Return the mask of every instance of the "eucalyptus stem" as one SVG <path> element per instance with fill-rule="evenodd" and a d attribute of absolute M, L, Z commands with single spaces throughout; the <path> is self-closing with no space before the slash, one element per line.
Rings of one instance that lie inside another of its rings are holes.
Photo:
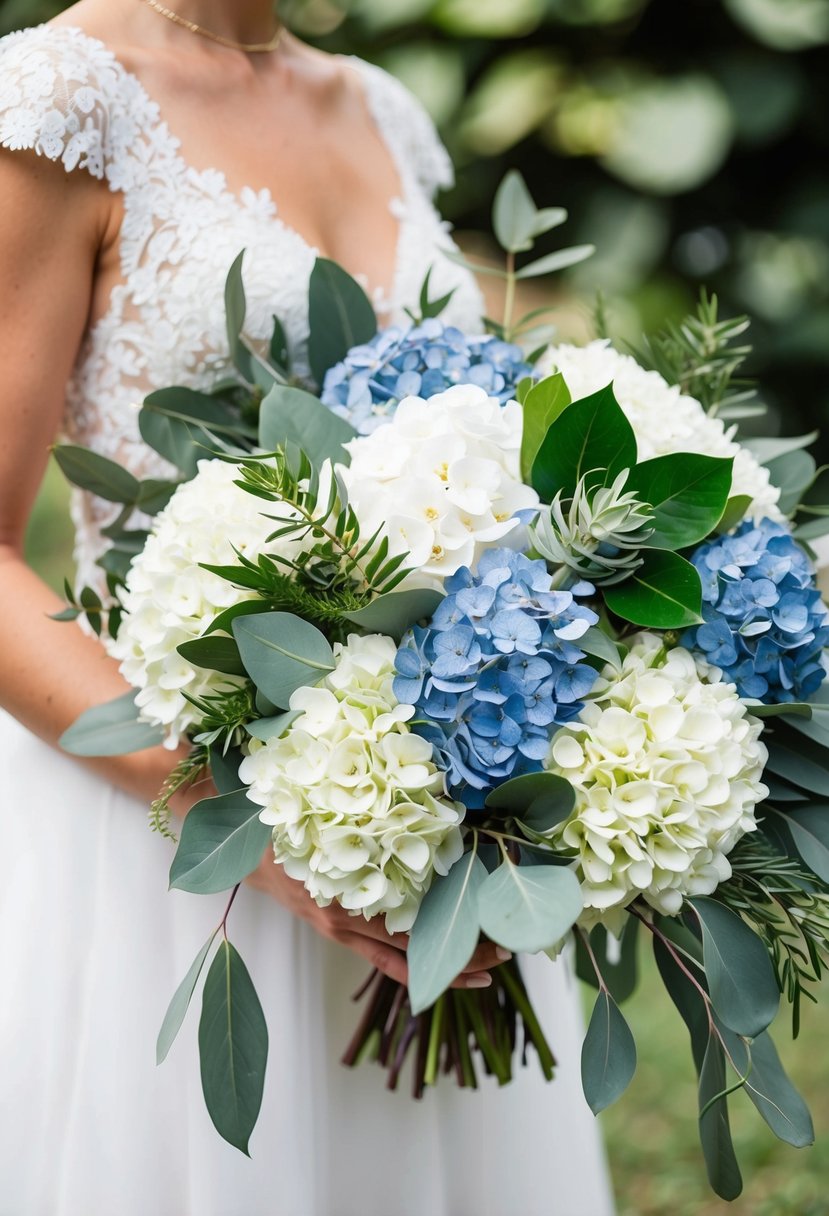
<path fill-rule="evenodd" d="M 513 333 L 513 317 L 515 302 L 517 280 L 515 270 L 515 254 L 507 251 L 506 258 L 506 283 L 503 322 L 503 336 L 506 341 L 512 341 Z"/>

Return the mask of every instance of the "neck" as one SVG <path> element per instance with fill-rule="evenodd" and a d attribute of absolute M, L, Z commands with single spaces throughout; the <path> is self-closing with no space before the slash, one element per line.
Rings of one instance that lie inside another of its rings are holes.
<path fill-rule="evenodd" d="M 266 42 L 275 33 L 277 18 L 277 4 L 272 0 L 176 0 L 163 0 L 166 6 L 174 10 L 177 14 L 222 36 L 243 43 Z"/>

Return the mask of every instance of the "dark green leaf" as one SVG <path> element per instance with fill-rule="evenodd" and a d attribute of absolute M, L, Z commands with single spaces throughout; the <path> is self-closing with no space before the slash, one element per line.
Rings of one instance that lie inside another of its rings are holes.
<path fill-rule="evenodd" d="M 655 531 L 646 543 L 651 548 L 678 550 L 700 542 L 716 528 L 726 506 L 732 480 L 733 458 L 724 459 L 692 453 L 678 453 L 659 457 L 643 462 L 631 470 L 626 489 L 635 491 L 641 500 L 653 508 Z"/>
<path fill-rule="evenodd" d="M 327 458 L 340 463 L 348 463 L 348 455 L 343 449 L 343 445 L 356 437 L 356 432 L 347 421 L 337 416 L 317 398 L 298 388 L 277 385 L 271 389 L 261 404 L 259 437 L 260 445 L 269 452 L 284 447 L 290 442 L 294 443 L 304 452 L 315 467 L 319 468 Z"/>
<path fill-rule="evenodd" d="M 89 449 L 74 445 L 57 445 L 54 449 L 54 455 L 57 463 L 66 478 L 73 484 L 103 499 L 121 504 L 134 504 L 139 496 L 139 482 L 131 473 L 120 465 Z"/>
<path fill-rule="evenodd" d="M 636 1070 L 636 1048 L 634 1039 L 626 1020 L 608 992 L 600 991 L 597 997 L 584 1042 L 581 1057 L 581 1071 L 584 1094 L 590 1108 L 597 1115 L 618 1099 L 630 1083 Z"/>
<path fill-rule="evenodd" d="M 486 797 L 487 808 L 508 812 L 523 819 L 533 810 L 536 814 L 551 815 L 551 826 L 569 816 L 575 805 L 575 790 L 563 777 L 547 772 L 540 772 L 512 778 L 495 787 Z"/>
<path fill-rule="evenodd" d="M 769 743 L 768 770 L 785 779 L 797 787 L 825 797 L 829 797 L 829 768 L 823 765 L 820 753 L 815 751 L 809 754 L 806 743 L 795 751 L 776 738 Z"/>
<path fill-rule="evenodd" d="M 750 495 L 734 495 L 728 499 L 722 515 L 717 525 L 717 532 L 721 534 L 727 533 L 738 526 L 744 518 L 753 501 Z"/>
<path fill-rule="evenodd" d="M 814 1142 L 814 1129 L 810 1113 L 803 1099 L 792 1084 L 783 1067 L 771 1036 L 766 1031 L 752 1041 L 749 1049 L 742 1038 L 724 1028 L 722 1030 L 731 1058 L 741 1075 L 748 1074 L 744 1090 L 766 1123 L 779 1139 L 796 1147 L 806 1147 Z"/>
<path fill-rule="evenodd" d="M 231 357 L 235 366 L 248 381 L 253 380 L 253 360 L 241 337 L 246 317 L 246 301 L 242 273 L 243 260 L 245 251 L 242 250 L 231 265 L 225 284 L 225 296 L 226 330 Z"/>
<path fill-rule="evenodd" d="M 689 1032 L 695 1068 L 698 1075 L 701 1071 L 708 1042 L 708 1019 L 704 1002 L 700 994 L 679 966 L 667 947 L 658 938 L 654 938 L 654 955 L 663 983 Z"/>
<path fill-rule="evenodd" d="M 614 1000 L 619 1004 L 627 1000 L 635 991 L 638 981 L 638 940 L 640 923 L 634 916 L 628 916 L 619 941 L 612 939 L 603 925 L 595 926 L 589 936 L 590 946 L 604 982 Z M 578 932 L 576 936 L 576 967 L 578 978 L 595 988 L 599 986 L 594 967 L 581 936 Z"/>
<path fill-rule="evenodd" d="M 144 401 L 139 417 L 139 430 L 144 441 L 189 478 L 195 477 L 198 460 L 206 459 L 224 449 L 214 436 L 227 435 L 231 441 L 240 434 L 240 425 L 220 402 L 206 395 L 184 387 L 171 387 L 151 393 Z"/>
<path fill-rule="evenodd" d="M 310 333 L 308 353 L 312 373 L 318 384 L 322 385 L 326 371 L 343 360 L 351 348 L 369 342 L 377 332 L 377 320 L 370 301 L 361 286 L 336 263 L 324 258 L 317 258 L 311 275 L 309 291 L 309 321 Z"/>
<path fill-rule="evenodd" d="M 250 874 L 258 865 L 271 838 L 271 828 L 259 820 L 261 808 L 248 800 L 243 789 L 203 800 L 195 805 L 184 819 L 177 851 L 170 870 L 170 887 L 198 894 L 211 894 L 230 889 Z"/>
<path fill-rule="evenodd" d="M 423 588 L 406 591 L 395 591 L 377 597 L 366 606 L 354 612 L 343 613 L 343 617 L 367 631 L 385 634 L 399 640 L 412 625 L 423 619 L 430 618 L 443 598 L 442 594 L 436 590 Z"/>
<path fill-rule="evenodd" d="M 271 362 L 281 371 L 286 373 L 290 371 L 290 357 L 286 333 L 281 321 L 274 315 L 272 319 L 273 327 L 269 348 L 269 357 Z"/>
<path fill-rule="evenodd" d="M 743 700 L 752 716 L 763 719 L 770 717 L 783 717 L 787 720 L 790 715 L 807 719 L 812 719 L 812 706 L 806 702 L 779 703 L 775 704 L 756 703 L 747 699 Z"/>
<path fill-rule="evenodd" d="M 235 640 L 230 637 L 212 635 L 181 644 L 177 649 L 179 654 L 195 666 L 231 675 L 244 676 L 246 672 Z"/>
<path fill-rule="evenodd" d="M 824 882 L 829 883 L 829 806 L 812 804 L 808 806 L 788 810 L 780 817 L 783 821 L 797 853 L 813 873 Z"/>
<path fill-rule="evenodd" d="M 662 629 L 677 629 L 701 623 L 701 584 L 699 574 L 692 565 L 678 554 L 662 550 L 651 550 L 644 553 L 642 565 L 624 582 L 605 588 L 605 601 L 609 610 L 623 619 L 638 625 Z"/>
<path fill-rule="evenodd" d="M 147 515 L 154 516 L 164 509 L 168 504 L 180 483 L 174 481 L 158 479 L 147 479 L 140 482 L 136 506 Z"/>
<path fill-rule="evenodd" d="M 79 756 L 92 757 L 123 755 L 157 746 L 163 741 L 164 733 L 161 728 L 139 721 L 139 709 L 135 705 L 135 693 L 131 691 L 103 705 L 96 706 L 82 714 L 62 736 L 58 744 L 68 753 Z"/>
<path fill-rule="evenodd" d="M 214 784 L 221 795 L 238 792 L 243 784 L 239 777 L 239 768 L 243 758 L 243 754 L 239 748 L 230 748 L 227 752 L 213 745 L 210 749 L 210 769 Z"/>
<path fill-rule="evenodd" d="M 156 1061 L 159 1065 L 164 1061 L 183 1023 L 194 991 L 208 954 L 218 932 L 217 928 L 204 944 L 174 994 L 168 1007 L 157 1039 L 156 1050 Z"/>
<path fill-rule="evenodd" d="M 246 725 L 245 729 L 250 736 L 265 742 L 271 739 L 280 737 L 300 715 L 300 711 L 288 711 L 275 717 L 261 718 Z"/>
<path fill-rule="evenodd" d="M 527 377 L 529 387 L 523 399 L 523 425 L 521 451 L 521 472 L 525 483 L 530 481 L 536 456 L 551 425 L 571 402 L 570 392 L 561 373 L 556 373 L 535 384 Z"/>
<path fill-rule="evenodd" d="M 238 603 L 225 610 L 215 617 L 205 632 L 205 636 L 209 636 L 218 631 L 230 631 L 234 620 L 241 616 L 262 614 L 262 602 L 256 598 Z"/>
<path fill-rule="evenodd" d="M 234 947 L 225 939 L 220 945 L 205 982 L 199 1032 L 199 1047 L 202 1087 L 208 1111 L 216 1129 L 224 1139 L 247 1155 L 250 1135 L 260 1112 L 268 1050 L 267 1028 L 262 1008 L 246 967 Z"/>
<path fill-rule="evenodd" d="M 316 627 L 293 614 L 281 612 L 270 612 L 257 615 L 238 617 L 232 627 L 247 672 L 258 689 L 279 708 L 288 708 L 291 695 L 300 687 L 317 684 L 335 666 L 333 652 L 328 641 Z"/>
<path fill-rule="evenodd" d="M 701 1113 L 699 1123 L 700 1135 L 709 1181 L 715 1192 L 722 1198 L 729 1201 L 737 1198 L 742 1190 L 742 1180 L 732 1141 L 727 1102 L 725 1097 L 709 1105 L 714 1098 L 726 1089 L 726 1075 L 724 1054 L 718 1039 L 710 1035 L 700 1074 L 699 1093 L 699 1104 Z"/>
<path fill-rule="evenodd" d="M 408 987 L 413 1014 L 418 1014 L 431 1006 L 469 962 L 475 950 L 479 936 L 478 901 L 479 890 L 487 877 L 487 871 L 475 853 L 467 853 L 453 865 L 446 876 L 435 878 L 419 909 L 410 937 L 407 954 L 409 970 Z"/>
<path fill-rule="evenodd" d="M 708 897 L 699 897 L 689 900 L 701 922 L 704 966 L 712 1005 L 722 1022 L 737 1034 L 754 1037 L 769 1027 L 779 1009 L 780 995 L 774 969 L 765 945 L 740 917 L 722 904 Z"/>
<path fill-rule="evenodd" d="M 488 875 L 479 892 L 479 912 L 481 928 L 494 942 L 511 950 L 533 953 L 552 947 L 568 932 L 583 909 L 583 902 L 578 881 L 570 868 L 546 866 L 519 866 L 505 860 L 494 873 Z"/>
<path fill-rule="evenodd" d="M 551 502 L 557 492 L 561 490 L 566 497 L 572 497 L 580 478 L 587 474 L 596 474 L 596 484 L 609 483 L 624 469 L 630 469 L 636 462 L 636 442 L 632 428 L 616 399 L 611 385 L 594 394 L 569 405 L 549 427 L 533 464 L 532 483 L 544 502 Z"/>

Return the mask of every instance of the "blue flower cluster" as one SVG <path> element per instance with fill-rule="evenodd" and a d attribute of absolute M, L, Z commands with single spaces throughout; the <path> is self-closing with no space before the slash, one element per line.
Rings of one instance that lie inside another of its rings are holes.
<path fill-rule="evenodd" d="M 540 770 L 554 729 L 576 718 L 598 675 L 576 643 L 598 619 L 594 612 L 577 602 L 576 595 L 593 594 L 593 586 L 584 582 L 569 590 L 553 590 L 545 563 L 506 549 L 491 549 L 482 555 L 475 575 L 465 566 L 445 582 L 447 593 L 427 628 L 415 627 L 405 635 L 397 655 L 394 691 L 399 701 L 417 706 L 413 728 L 434 745 L 436 762 L 446 770 L 449 791 L 472 808 L 482 807 L 488 791 L 513 776 Z"/>
<path fill-rule="evenodd" d="M 746 522 L 733 534 L 703 544 L 691 558 L 702 579 L 704 624 L 685 632 L 684 645 L 701 652 L 733 682 L 741 695 L 773 704 L 807 699 L 816 692 L 825 677 L 821 651 L 829 642 L 829 613 L 822 602 L 808 557 L 784 526 L 767 519 L 758 524 Z"/>
<path fill-rule="evenodd" d="M 362 434 L 368 434 L 391 416 L 400 400 L 408 396 L 431 397 L 457 384 L 473 384 L 481 387 L 504 404 L 514 396 L 516 385 L 521 379 L 535 374 L 518 346 L 487 336 L 469 337 L 457 328 L 446 326 L 439 319 L 433 318 L 408 329 L 393 327 L 382 330 L 367 344 L 354 347 L 344 360 L 326 373 L 321 399 L 333 411 L 346 419 Z"/>

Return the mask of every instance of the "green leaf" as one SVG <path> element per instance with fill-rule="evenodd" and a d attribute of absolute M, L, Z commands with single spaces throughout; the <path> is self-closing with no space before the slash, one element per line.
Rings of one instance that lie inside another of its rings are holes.
<path fill-rule="evenodd" d="M 601 471 L 596 483 L 609 483 L 624 469 L 630 469 L 636 462 L 636 442 L 633 429 L 615 398 L 611 385 L 592 395 L 569 405 L 549 427 L 533 464 L 531 483 L 545 502 L 551 502 L 557 492 L 561 490 L 566 497 L 572 497 L 580 478 L 586 474 Z"/>
<path fill-rule="evenodd" d="M 579 263 L 592 256 L 595 251 L 595 245 L 586 244 L 567 248 L 551 253 L 523 266 L 516 274 L 516 279 L 521 280 L 551 274 Z"/>
<path fill-rule="evenodd" d="M 377 597 L 364 607 L 354 612 L 343 612 L 343 617 L 366 631 L 385 634 L 399 641 L 408 628 L 422 619 L 431 618 L 443 597 L 441 592 L 424 588 L 405 591 L 394 591 Z"/>
<path fill-rule="evenodd" d="M 547 866 L 517 866 L 506 859 L 494 872 L 488 875 L 479 892 L 479 912 L 481 928 L 496 943 L 510 950 L 533 953 L 550 948 L 566 935 L 583 909 L 583 902 L 578 881 L 570 868 Z"/>
<path fill-rule="evenodd" d="M 226 752 L 218 746 L 212 746 L 209 751 L 211 776 L 220 795 L 239 792 L 244 786 L 239 777 L 239 769 L 244 756 L 240 748 L 231 748 Z"/>
<path fill-rule="evenodd" d="M 787 780 L 797 787 L 825 797 L 829 797 L 829 769 L 823 762 L 819 752 L 807 753 L 807 743 L 797 750 L 787 746 L 777 738 L 769 743 L 768 770 Z"/>
<path fill-rule="evenodd" d="M 615 672 L 619 673 L 623 669 L 618 644 L 600 628 L 594 626 L 589 628 L 577 641 L 578 647 L 592 657 L 598 658 L 611 665 Z"/>
<path fill-rule="evenodd" d="M 208 972 L 204 988 L 199 1033 L 199 1047 L 202 1087 L 208 1112 L 219 1134 L 228 1142 L 248 1156 L 249 1139 L 260 1112 L 268 1051 L 268 1033 L 263 1011 L 247 969 L 235 948 L 225 939 L 221 944 Z"/>
<path fill-rule="evenodd" d="M 259 437 L 260 444 L 267 452 L 285 448 L 289 442 L 295 443 L 308 457 L 317 469 L 329 458 L 333 462 L 348 463 L 348 455 L 342 447 L 358 434 L 349 423 L 335 414 L 317 398 L 301 389 L 278 385 L 273 387 L 261 403 Z"/>
<path fill-rule="evenodd" d="M 241 616 L 262 614 L 262 602 L 258 599 L 253 599 L 234 604 L 217 615 L 205 631 L 204 637 L 209 636 L 218 631 L 230 631 L 234 620 Z"/>
<path fill-rule="evenodd" d="M 87 448 L 69 444 L 56 446 L 53 450 L 56 462 L 64 475 L 72 484 L 91 493 L 100 498 L 121 504 L 134 504 L 139 497 L 140 483 L 131 473 L 120 465 Z"/>
<path fill-rule="evenodd" d="M 212 635 L 181 644 L 176 648 L 179 654 L 195 666 L 231 675 L 243 676 L 247 674 L 241 659 L 238 646 L 234 639 L 230 637 Z"/>
<path fill-rule="evenodd" d="M 326 372 L 345 358 L 350 349 L 369 342 L 377 333 L 377 320 L 372 306 L 362 287 L 336 263 L 324 258 L 317 258 L 311 275 L 309 291 L 309 321 L 310 333 L 308 351 L 311 371 L 318 384 L 322 385 Z"/>
<path fill-rule="evenodd" d="M 699 1094 L 700 1116 L 699 1124 L 700 1136 L 710 1185 L 721 1198 L 729 1201 L 737 1198 L 742 1190 L 742 1180 L 731 1137 L 727 1101 L 725 1097 L 709 1105 L 714 1099 L 726 1089 L 725 1057 L 718 1039 L 710 1035 L 700 1074 Z"/>
<path fill-rule="evenodd" d="M 507 252 L 521 252 L 531 249 L 536 232 L 537 210 L 522 175 L 514 169 L 508 172 L 500 183 L 495 196 L 492 215 L 493 230 L 500 246 Z"/>
<path fill-rule="evenodd" d="M 636 1048 L 634 1038 L 626 1021 L 616 1003 L 607 991 L 600 991 L 596 1000 L 581 1053 L 581 1072 L 584 1095 L 595 1116 L 617 1100 L 629 1085 L 636 1070 Z"/>
<path fill-rule="evenodd" d="M 291 695 L 300 687 L 318 683 L 335 666 L 333 652 L 326 638 L 315 626 L 292 614 L 281 612 L 268 612 L 255 615 L 238 617 L 232 626 L 245 669 L 258 689 L 277 707 L 288 708 Z"/>
<path fill-rule="evenodd" d="M 625 582 L 604 588 L 605 601 L 609 609 L 619 617 L 638 625 L 662 629 L 675 629 L 684 628 L 701 622 L 701 584 L 699 575 L 693 565 L 677 554 L 662 550 L 651 550 L 643 553 L 643 562 Z"/>
<path fill-rule="evenodd" d="M 716 1012 L 726 1026 L 740 1035 L 755 1037 L 768 1028 L 779 1010 L 780 994 L 773 966 L 764 943 L 737 914 L 710 897 L 697 897 L 689 901 L 699 919 L 702 931 L 703 958 L 711 1001 Z"/>
<path fill-rule="evenodd" d="M 273 326 L 272 334 L 269 346 L 269 360 L 280 371 L 286 373 L 290 372 L 290 356 L 286 332 L 279 318 L 275 314 L 272 318 Z"/>
<path fill-rule="evenodd" d="M 242 250 L 231 265 L 226 281 L 224 295 L 226 319 L 226 331 L 231 357 L 235 366 L 248 381 L 253 380 L 253 360 L 241 336 L 245 321 L 247 308 L 242 273 L 243 262 L 245 251 Z"/>
<path fill-rule="evenodd" d="M 300 715 L 300 711 L 288 711 L 275 717 L 261 718 L 245 725 L 245 730 L 252 737 L 267 743 L 270 739 L 281 737 L 289 727 Z"/>
<path fill-rule="evenodd" d="M 203 800 L 195 805 L 184 819 L 178 846 L 170 871 L 170 887 L 198 894 L 212 894 L 230 889 L 250 874 L 258 865 L 271 838 L 271 828 L 259 820 L 261 808 L 248 800 L 243 789 Z"/>
<path fill-rule="evenodd" d="M 535 384 L 527 377 L 530 386 L 523 399 L 523 426 L 521 450 L 521 469 L 523 481 L 530 482 L 536 457 L 550 426 L 571 402 L 571 395 L 562 375 L 558 372 Z"/>
<path fill-rule="evenodd" d="M 570 815 L 575 805 L 575 792 L 570 783 L 560 776 L 547 772 L 541 772 L 513 778 L 496 787 L 487 795 L 486 806 L 491 809 L 509 812 L 534 833 L 545 833 Z"/>
<path fill-rule="evenodd" d="M 744 703 L 752 716 L 762 719 L 779 716 L 788 721 L 790 716 L 795 716 L 807 719 L 812 719 L 812 706 L 807 702 L 799 702 L 768 704 L 744 698 Z"/>
<path fill-rule="evenodd" d="M 165 1059 L 182 1025 L 204 964 L 218 932 L 218 927 L 206 941 L 194 960 L 186 975 L 177 988 L 168 1007 L 157 1039 L 156 1050 L 156 1063 L 161 1064 Z"/>
<path fill-rule="evenodd" d="M 728 1050 L 740 1075 L 748 1074 L 744 1090 L 768 1126 L 779 1139 L 798 1148 L 814 1143 L 814 1127 L 808 1107 L 785 1072 L 771 1036 L 766 1031 L 755 1038 L 748 1047 L 743 1039 L 722 1027 Z"/>
<path fill-rule="evenodd" d="M 610 935 L 604 925 L 595 925 L 589 936 L 589 941 L 603 980 L 614 1000 L 619 1004 L 629 999 L 638 985 L 638 942 L 640 922 L 634 916 L 628 916 L 618 942 L 614 938 L 612 951 Z M 599 984 L 594 967 L 580 934 L 576 932 L 576 967 L 578 978 L 593 987 L 598 988 Z"/>
<path fill-rule="evenodd" d="M 412 1011 L 416 1015 L 430 1007 L 466 966 L 474 953 L 479 938 L 478 897 L 480 889 L 487 877 L 486 869 L 476 853 L 469 852 L 456 861 L 445 877 L 436 877 L 420 906 L 410 937 L 407 954 L 409 970 L 408 985 Z"/>
<path fill-rule="evenodd" d="M 180 483 L 174 481 L 158 479 L 147 479 L 140 482 L 138 496 L 135 504 L 140 510 L 153 517 L 166 507 Z"/>
<path fill-rule="evenodd" d="M 214 436 L 222 434 L 233 440 L 241 435 L 240 425 L 227 408 L 215 399 L 191 389 L 182 387 L 171 387 L 154 392 L 146 397 L 139 415 L 139 430 L 144 441 L 189 478 L 195 477 L 198 461 L 224 450 Z"/>
<path fill-rule="evenodd" d="M 829 883 L 829 806 L 812 804 L 805 807 L 798 806 L 795 810 L 787 810 L 785 814 L 774 813 L 776 818 L 783 821 L 797 853 L 813 873 L 824 882 Z"/>
<path fill-rule="evenodd" d="M 739 525 L 743 520 L 753 501 L 750 495 L 741 494 L 729 497 L 716 529 L 719 534 L 726 534 Z"/>
<path fill-rule="evenodd" d="M 780 489 L 779 508 L 786 516 L 794 512 L 806 490 L 812 485 L 817 473 L 817 466 L 813 457 L 802 448 L 773 458 L 767 462 L 767 466 L 771 483 Z"/>
<path fill-rule="evenodd" d="M 157 746 L 163 742 L 164 734 L 162 728 L 140 721 L 138 708 L 135 703 L 135 692 L 131 691 L 103 705 L 96 706 L 82 714 L 61 736 L 59 744 L 64 751 L 77 756 L 94 757 L 123 755 Z"/>
<path fill-rule="evenodd" d="M 803 541 L 808 541 L 819 538 L 829 533 L 829 516 L 812 519 L 799 525 L 795 529 L 793 534 L 796 540 Z"/>
<path fill-rule="evenodd" d="M 742 444 L 750 451 L 761 464 L 767 465 L 773 460 L 790 452 L 808 447 L 818 439 L 820 433 L 816 430 L 804 435 L 787 438 L 771 438 L 765 437 L 749 438 L 742 440 Z"/>
<path fill-rule="evenodd" d="M 698 1075 L 701 1071 L 708 1043 L 708 1018 L 705 1005 L 700 994 L 680 968 L 666 946 L 658 938 L 654 938 L 653 949 L 659 972 L 667 991 L 684 1022 L 689 1032 L 694 1063 Z"/>
<path fill-rule="evenodd" d="M 636 492 L 641 500 L 653 508 L 655 531 L 645 544 L 651 548 L 675 550 L 703 541 L 716 528 L 726 506 L 732 481 L 733 458 L 724 459 L 692 453 L 677 453 L 648 460 L 633 468 L 625 488 Z"/>

